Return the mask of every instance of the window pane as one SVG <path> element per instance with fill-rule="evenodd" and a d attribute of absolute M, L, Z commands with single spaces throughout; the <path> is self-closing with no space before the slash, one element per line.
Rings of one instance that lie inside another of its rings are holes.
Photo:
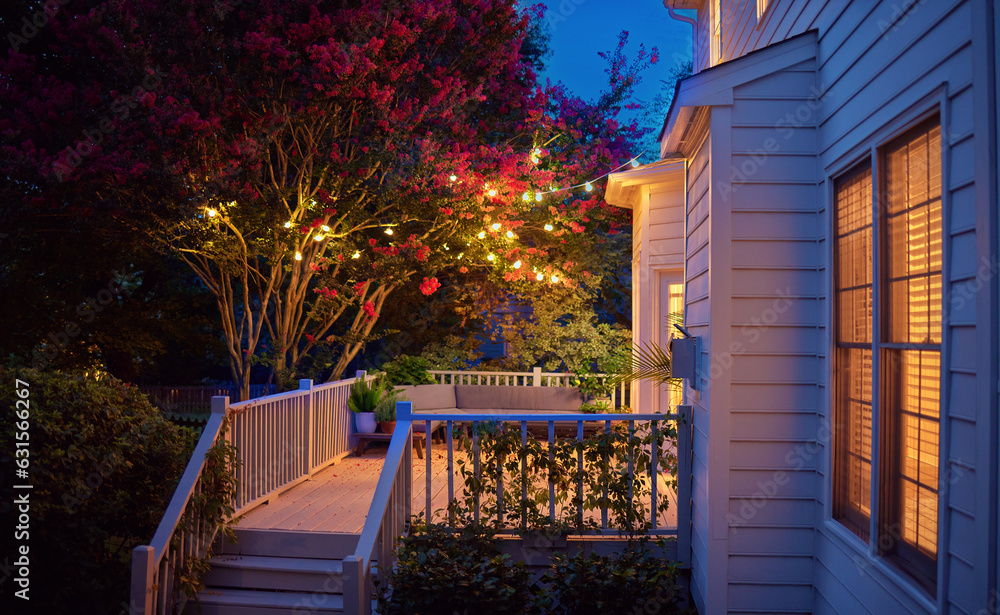
<path fill-rule="evenodd" d="M 880 414 L 886 434 L 881 476 L 885 483 L 880 489 L 886 499 L 880 506 L 881 530 L 890 540 L 880 535 L 880 545 L 891 545 L 882 549 L 926 586 L 932 586 L 936 575 L 939 455 L 942 292 L 942 218 L 940 152 L 940 126 L 934 121 L 911 131 L 885 148 L 885 200 L 880 232 L 886 261 L 882 267 L 881 305 L 883 346 Z"/>
<path fill-rule="evenodd" d="M 835 186 L 835 335 L 836 343 L 835 358 L 836 400 L 834 413 L 835 427 L 833 492 L 835 518 L 864 539 L 868 540 L 871 509 L 872 443 L 872 231 L 871 168 L 866 163 L 838 179 Z"/>

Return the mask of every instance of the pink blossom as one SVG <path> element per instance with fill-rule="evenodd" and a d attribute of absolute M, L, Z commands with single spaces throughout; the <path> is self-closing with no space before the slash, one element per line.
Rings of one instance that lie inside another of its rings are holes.
<path fill-rule="evenodd" d="M 424 277 L 422 282 L 419 288 L 423 294 L 428 296 L 432 294 L 441 287 L 441 285 L 436 277 L 430 278 Z"/>

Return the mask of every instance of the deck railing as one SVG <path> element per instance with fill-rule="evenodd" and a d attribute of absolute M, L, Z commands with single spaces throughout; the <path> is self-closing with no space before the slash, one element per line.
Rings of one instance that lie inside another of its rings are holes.
<path fill-rule="evenodd" d="M 508 386 L 534 386 L 571 387 L 576 374 L 565 372 L 543 372 L 540 367 L 536 367 L 530 372 L 501 372 L 442 370 L 429 370 L 430 375 L 440 384 L 479 385 Z M 613 406 L 619 409 L 630 404 L 630 384 L 621 382 L 611 393 Z M 591 374 L 602 381 L 611 377 L 607 374 Z"/>
<path fill-rule="evenodd" d="M 388 449 L 372 503 L 355 552 L 343 560 L 344 612 L 349 615 L 370 615 L 373 589 L 372 574 L 372 563 L 377 554 L 378 568 L 385 569 L 391 568 L 396 538 L 406 533 L 412 505 L 412 422 L 397 418 L 397 423 Z"/>
<path fill-rule="evenodd" d="M 372 557 L 377 547 L 379 567 L 385 569 L 393 565 L 393 547 L 396 539 L 408 531 L 406 524 L 411 515 L 412 471 L 411 433 L 414 424 L 424 423 L 425 453 L 425 520 L 433 519 L 432 421 L 445 421 L 446 427 L 448 502 L 454 501 L 454 451 L 453 428 L 456 423 L 495 421 L 519 423 L 523 447 L 527 441 L 529 422 L 546 424 L 548 449 L 552 452 L 556 423 L 576 423 L 576 440 L 584 441 L 584 424 L 596 423 L 598 428 L 611 429 L 611 422 L 626 420 L 630 434 L 636 432 L 636 423 L 646 423 L 654 432 L 667 422 L 675 422 L 677 431 L 677 483 L 678 521 L 676 527 L 662 527 L 657 518 L 659 497 L 657 477 L 650 477 L 650 528 L 647 533 L 657 535 L 676 535 L 678 557 L 682 566 L 690 565 L 687 555 L 690 551 L 691 451 L 690 406 L 678 406 L 672 414 L 572 414 L 568 413 L 494 414 L 451 414 L 422 412 L 414 415 L 411 402 L 398 402 L 396 427 L 357 550 L 344 561 L 344 612 L 348 615 L 370 615 L 372 596 Z M 650 467 L 659 469 L 658 458 L 662 453 L 654 436 L 650 444 Z M 556 520 L 554 484 L 549 480 L 549 518 Z M 478 436 L 474 435 L 472 464 L 479 480 Z M 601 533 L 618 532 L 608 528 L 608 510 L 605 504 L 601 510 Z M 522 498 L 527 499 L 527 485 L 522 481 L 520 485 L 510 485 L 506 488 L 521 489 Z M 583 502 L 583 481 L 578 484 L 577 502 Z M 579 451 L 577 461 L 579 471 L 584 469 L 583 452 Z M 502 500 L 503 480 L 497 480 L 498 500 Z M 578 519 L 583 515 L 582 504 L 578 504 Z M 630 462 L 628 470 L 631 477 L 633 468 Z"/>
<path fill-rule="evenodd" d="M 150 545 L 137 546 L 133 551 L 131 610 L 144 615 L 162 615 L 182 610 L 187 597 L 174 590 L 175 572 L 185 569 L 193 559 L 205 557 L 219 529 L 202 523 L 190 506 L 191 500 L 201 493 L 201 477 L 207 451 L 223 436 L 237 448 L 237 491 L 234 506 L 237 516 L 263 503 L 307 479 L 311 475 L 350 453 L 352 423 L 347 401 L 354 378 L 316 386 L 309 380 L 301 380 L 300 389 L 230 405 L 228 396 L 217 396 L 212 399 L 212 414 Z M 222 434 L 224 417 L 229 417 L 229 428 Z"/>

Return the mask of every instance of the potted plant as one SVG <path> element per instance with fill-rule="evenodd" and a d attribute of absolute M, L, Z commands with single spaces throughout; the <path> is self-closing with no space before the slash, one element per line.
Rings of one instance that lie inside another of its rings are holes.
<path fill-rule="evenodd" d="M 402 394 L 395 392 L 390 392 L 377 403 L 374 415 L 379 428 L 384 433 L 393 433 L 396 423 L 396 403 L 400 401 L 408 401 Z"/>
<path fill-rule="evenodd" d="M 347 403 L 349 408 L 355 415 L 356 429 L 358 433 L 374 433 L 376 426 L 375 410 L 385 391 L 386 387 L 383 379 L 379 378 L 369 381 L 363 378 L 358 378 L 352 386 Z"/>
<path fill-rule="evenodd" d="M 572 382 L 573 385 L 579 388 L 584 397 L 584 401 L 592 407 L 607 408 L 609 412 L 613 405 L 611 394 L 614 388 L 609 379 L 602 379 L 595 375 L 585 371 L 578 372 Z"/>

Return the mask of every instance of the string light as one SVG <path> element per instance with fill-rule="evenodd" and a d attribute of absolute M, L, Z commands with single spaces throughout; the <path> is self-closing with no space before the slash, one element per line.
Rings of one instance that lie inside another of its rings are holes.
<path fill-rule="evenodd" d="M 578 188 L 584 188 L 590 193 L 594 188 L 593 184 L 619 170 L 628 166 L 635 168 L 640 165 L 638 156 L 633 158 L 616 168 L 596 178 L 591 179 L 581 184 L 572 185 L 561 188 L 550 186 L 548 190 L 544 191 L 539 191 L 535 193 L 536 201 L 541 201 L 544 194 L 552 194 L 572 190 Z"/>
<path fill-rule="evenodd" d="M 216 216 L 217 212 L 215 209 L 209 208 L 205 211 L 209 217 L 213 217 Z"/>
<path fill-rule="evenodd" d="M 496 258 L 495 257 L 494 254 L 490 253 L 487 257 L 487 260 L 492 261 Z"/>
<path fill-rule="evenodd" d="M 321 241 L 324 237 L 324 235 L 320 234 L 318 234 L 314 236 L 314 240 L 317 241 Z"/>
<path fill-rule="evenodd" d="M 501 228 L 501 224 L 499 223 L 495 223 L 490 227 L 495 231 L 500 229 Z"/>
<path fill-rule="evenodd" d="M 639 166 L 638 160 L 634 159 L 630 162 L 630 163 L 633 169 Z"/>
<path fill-rule="evenodd" d="M 544 275 L 542 273 L 538 273 L 536 276 L 536 280 L 541 281 L 544 279 Z"/>
<path fill-rule="evenodd" d="M 300 252 L 297 251 L 294 256 L 295 260 L 300 261 L 302 260 L 302 256 Z"/>
<path fill-rule="evenodd" d="M 284 223 L 284 228 L 290 228 L 292 225 L 293 224 L 289 221 Z"/>
<path fill-rule="evenodd" d="M 390 236 L 393 234 L 393 230 L 391 228 L 387 228 L 386 230 L 385 228 L 385 234 Z"/>
<path fill-rule="evenodd" d="M 509 239 L 513 239 L 514 237 L 514 233 L 511 231 L 509 229 L 506 233 L 506 235 Z"/>
<path fill-rule="evenodd" d="M 513 264 L 513 268 L 516 269 L 520 269 L 522 265 L 522 262 L 519 260 Z"/>
<path fill-rule="evenodd" d="M 497 193 L 498 192 L 494 189 L 490 189 L 488 193 L 490 197 L 495 197 Z"/>
<path fill-rule="evenodd" d="M 544 226 L 544 230 L 547 231 L 551 232 L 553 230 L 553 226 L 550 224 L 545 224 Z"/>
<path fill-rule="evenodd" d="M 484 239 L 486 234 L 484 233 L 486 232 L 482 231 L 476 236 L 480 239 Z"/>
<path fill-rule="evenodd" d="M 588 181 L 588 182 L 585 183 L 585 188 L 587 192 L 591 192 L 593 191 L 593 187 L 592 183 Z"/>
<path fill-rule="evenodd" d="M 557 276 L 553 275 L 551 279 L 551 280 L 553 283 L 557 283 L 559 280 Z"/>
<path fill-rule="evenodd" d="M 324 232 L 329 232 L 331 228 L 326 225 L 322 225 L 321 228 Z"/>
<path fill-rule="evenodd" d="M 539 202 L 542 200 L 542 193 L 540 192 L 536 192 L 535 195 L 535 200 Z"/>
<path fill-rule="evenodd" d="M 531 197 L 530 193 L 526 192 L 522 195 L 523 200 L 527 202 L 528 201 L 529 201 Z"/>
<path fill-rule="evenodd" d="M 449 176 L 449 178 L 451 182 L 455 182 L 457 180 L 457 176 L 453 174 Z"/>
<path fill-rule="evenodd" d="M 359 259 L 360 257 L 360 252 L 356 251 L 352 256 L 353 259 Z"/>

